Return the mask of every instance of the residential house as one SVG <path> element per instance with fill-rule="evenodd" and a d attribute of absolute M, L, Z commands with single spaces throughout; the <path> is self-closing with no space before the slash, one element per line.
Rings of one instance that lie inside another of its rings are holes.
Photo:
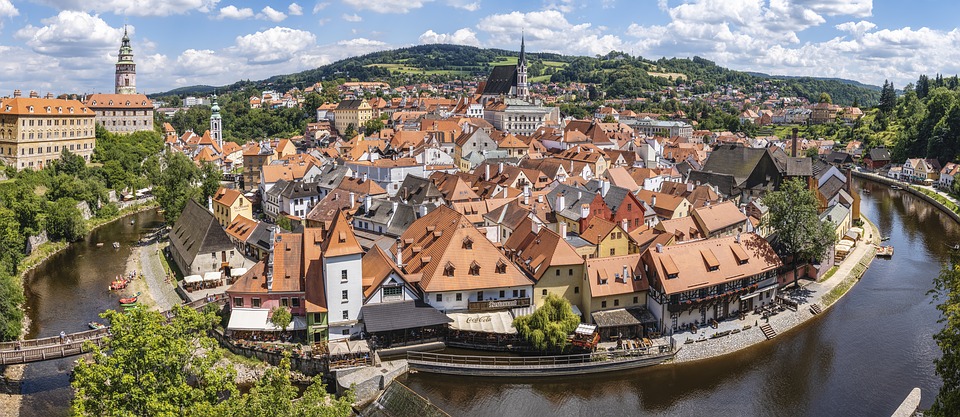
<path fill-rule="evenodd" d="M 184 275 L 202 275 L 209 272 L 222 272 L 228 275 L 231 268 L 237 268 L 248 267 L 251 262 L 244 258 L 242 251 L 238 250 L 212 213 L 193 200 L 188 200 L 180 216 L 174 224 L 169 233 L 170 244 L 169 249 L 173 259 Z"/>
<path fill-rule="evenodd" d="M 238 190 L 228 188 L 220 187 L 214 195 L 211 202 L 214 215 L 221 227 L 225 227 L 231 223 L 237 216 L 243 216 L 249 219 L 253 218 L 252 203 Z"/>

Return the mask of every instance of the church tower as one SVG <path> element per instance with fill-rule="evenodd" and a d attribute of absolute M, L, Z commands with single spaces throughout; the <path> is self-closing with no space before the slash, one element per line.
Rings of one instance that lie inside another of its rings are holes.
<path fill-rule="evenodd" d="M 521 39 L 521 47 L 517 67 L 517 75 L 516 96 L 521 99 L 527 99 L 529 93 L 528 89 L 527 74 L 527 65 L 525 57 L 525 50 L 524 37 L 522 34 Z"/>
<path fill-rule="evenodd" d="M 218 104 L 216 93 L 212 97 L 212 105 L 211 109 L 212 113 L 210 117 L 210 138 L 222 149 L 223 145 L 222 132 L 222 121 L 220 113 L 220 108 Z"/>
<path fill-rule="evenodd" d="M 125 27 L 115 72 L 115 94 L 136 94 L 136 66 L 133 60 L 133 52 L 130 44 L 130 40 Z"/>

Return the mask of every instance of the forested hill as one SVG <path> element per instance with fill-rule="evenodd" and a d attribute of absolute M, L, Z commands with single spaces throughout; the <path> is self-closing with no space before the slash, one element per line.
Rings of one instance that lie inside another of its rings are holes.
<path fill-rule="evenodd" d="M 665 58 L 650 60 L 618 52 L 612 52 L 606 55 L 593 57 L 570 56 L 548 53 L 528 53 L 531 82 L 582 82 L 599 84 L 607 98 L 627 98 L 638 97 L 668 86 L 697 84 L 694 93 L 714 92 L 718 86 L 727 86 L 746 92 L 752 92 L 759 88 L 769 89 L 771 84 L 783 95 L 797 95 L 815 102 L 821 92 L 827 92 L 837 104 L 851 104 L 855 101 L 870 107 L 879 101 L 879 87 L 869 86 L 853 81 L 828 78 L 800 77 L 784 77 L 730 70 L 703 58 Z M 225 91 L 236 91 L 246 88 L 286 90 L 293 87 L 302 88 L 323 80 L 387 81 L 394 85 L 486 76 L 492 66 L 516 63 L 517 52 L 498 49 L 485 49 L 468 46 L 438 44 L 417 46 L 373 53 L 341 60 L 331 64 L 293 74 L 275 76 L 259 81 L 241 81 L 218 89 Z M 155 97 L 171 95 L 201 94 L 209 92 L 210 86 L 196 86 L 150 95 Z"/>

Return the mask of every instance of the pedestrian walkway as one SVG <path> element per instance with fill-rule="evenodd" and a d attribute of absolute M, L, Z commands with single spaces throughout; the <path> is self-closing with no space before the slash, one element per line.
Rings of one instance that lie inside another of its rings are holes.
<path fill-rule="evenodd" d="M 140 263 L 144 279 L 151 297 L 157 303 L 157 308 L 163 311 L 170 310 L 176 305 L 180 305 L 182 301 L 175 289 L 175 283 L 169 283 L 165 282 L 166 274 L 159 257 L 164 255 L 158 249 L 160 244 L 155 241 L 148 245 L 141 247 L 140 254 Z"/>

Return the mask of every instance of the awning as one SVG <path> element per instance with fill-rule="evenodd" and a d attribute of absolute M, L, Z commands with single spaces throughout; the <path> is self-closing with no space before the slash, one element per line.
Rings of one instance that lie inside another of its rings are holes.
<path fill-rule="evenodd" d="M 608 327 L 615 327 L 641 325 L 645 323 L 655 323 L 656 319 L 646 308 L 620 308 L 618 309 L 608 310 L 593 312 L 591 315 L 596 325 L 601 328 Z"/>
<path fill-rule="evenodd" d="M 209 282 L 218 281 L 222 279 L 222 274 L 218 271 L 214 272 L 208 272 L 204 274 L 203 279 L 204 282 Z"/>
<path fill-rule="evenodd" d="M 583 317 L 583 314 L 576 304 L 571 304 L 571 307 L 574 314 L 579 317 Z"/>
<path fill-rule="evenodd" d="M 264 309 L 255 309 L 233 308 L 231 312 L 230 319 L 227 328 L 229 330 L 264 331 L 279 331 L 279 328 L 269 321 L 269 316 L 270 310 Z M 300 316 L 294 316 L 293 319 L 286 329 L 288 331 L 306 329 L 306 321 L 304 317 Z"/>
<path fill-rule="evenodd" d="M 184 283 L 190 284 L 202 282 L 203 278 L 199 275 L 190 275 L 185 277 L 184 278 Z"/>
<path fill-rule="evenodd" d="M 410 329 L 447 324 L 451 319 L 428 304 L 412 301 L 407 301 L 369 304 L 362 306 L 361 313 L 367 333 L 372 333 L 406 329 Z"/>
<path fill-rule="evenodd" d="M 593 325 L 584 324 L 580 323 L 576 328 L 574 333 L 578 334 L 587 335 L 591 335 L 596 332 L 597 326 Z"/>
<path fill-rule="evenodd" d="M 328 350 L 330 355 L 341 355 L 365 353 L 370 351 L 369 346 L 366 340 L 359 340 L 339 339 L 328 342 Z"/>
<path fill-rule="evenodd" d="M 240 277 L 247 273 L 248 272 L 248 268 L 232 268 L 230 272 L 231 277 Z"/>
<path fill-rule="evenodd" d="M 448 313 L 447 315 L 452 321 L 450 328 L 454 330 L 488 333 L 507 334 L 516 334 L 517 330 L 513 326 L 513 315 L 506 311 L 498 311 L 494 312 L 474 313 Z"/>
<path fill-rule="evenodd" d="M 780 284 L 774 283 L 758 289 L 751 293 L 740 296 L 740 300 L 746 300 L 757 296 L 766 291 L 776 288 Z"/>

